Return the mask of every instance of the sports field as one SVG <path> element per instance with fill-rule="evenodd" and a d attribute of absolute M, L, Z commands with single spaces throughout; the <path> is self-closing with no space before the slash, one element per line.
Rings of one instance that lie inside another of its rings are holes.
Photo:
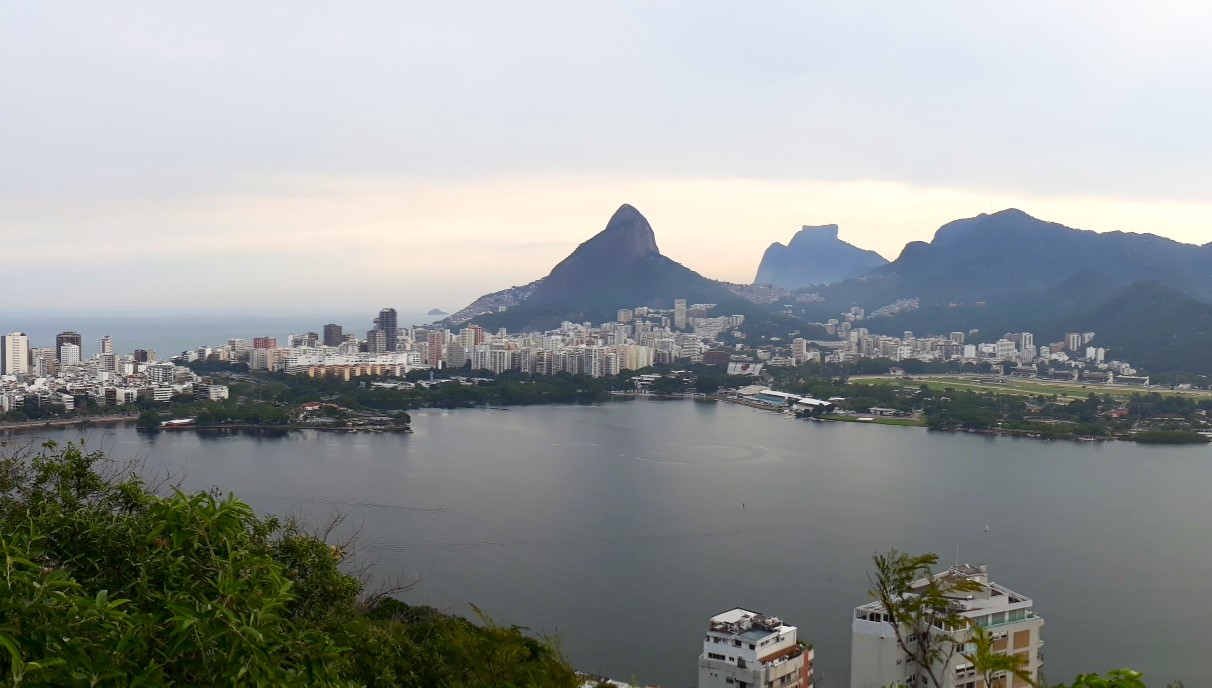
<path fill-rule="evenodd" d="M 904 387 L 919 388 L 923 383 L 933 390 L 953 389 L 1033 396 L 1042 395 L 1075 398 L 1084 398 L 1092 392 L 1104 395 L 1126 398 L 1134 394 L 1145 394 L 1156 392 L 1166 395 L 1182 395 L 1200 398 L 1212 397 L 1212 392 L 1203 390 L 1177 390 L 1113 384 L 1052 382 L 1042 380 L 958 374 L 954 375 L 929 375 L 905 377 L 891 377 L 886 375 L 866 376 L 854 376 L 848 379 L 852 383 L 889 384 Z"/>

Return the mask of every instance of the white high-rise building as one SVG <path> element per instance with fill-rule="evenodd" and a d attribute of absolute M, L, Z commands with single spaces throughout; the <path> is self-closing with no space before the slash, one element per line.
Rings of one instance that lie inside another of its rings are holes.
<path fill-rule="evenodd" d="M 996 350 L 996 355 L 997 361 L 1015 360 L 1017 354 L 1016 349 L 1015 342 L 1009 339 L 1000 339 L 995 342 Z"/>
<path fill-rule="evenodd" d="M 0 374 L 8 375 L 29 374 L 29 352 L 28 337 L 23 332 L 15 332 L 0 336 Z"/>
<path fill-rule="evenodd" d="M 685 299 L 676 299 L 674 302 L 674 327 L 677 329 L 682 330 L 686 328 L 687 320 L 687 307 Z"/>
<path fill-rule="evenodd" d="M 798 639 L 796 627 L 784 624 L 781 619 L 738 608 L 711 617 L 706 633 L 702 653 L 699 658 L 698 688 L 808 688 L 813 685 L 813 649 Z"/>
<path fill-rule="evenodd" d="M 64 343 L 59 347 L 60 361 L 60 366 L 65 366 L 78 365 L 81 361 L 81 351 L 78 345 L 71 343 Z"/>
<path fill-rule="evenodd" d="M 1033 613 L 1031 599 L 988 580 L 987 567 L 962 565 L 953 567 L 934 576 L 959 576 L 980 584 L 980 589 L 955 600 L 962 616 L 991 633 L 994 652 L 1020 654 L 1027 660 L 1024 667 L 1034 682 L 1043 662 L 1040 652 L 1040 630 L 1045 621 Z M 915 686 L 916 665 L 906 660 L 905 653 L 898 647 L 895 633 L 882 604 L 876 600 L 855 608 L 852 622 L 850 688 L 881 688 L 891 685 Z M 957 651 L 947 665 L 934 667 L 941 684 L 937 688 L 973 688 L 984 683 L 971 664 Z M 1006 674 L 999 685 L 1009 688 L 1023 688 L 1029 684 Z M 951 631 L 961 644 L 972 636 L 967 628 Z M 900 632 L 909 643 L 922 630 L 905 627 Z M 947 633 L 945 629 L 935 627 L 928 630 L 934 634 Z M 912 587 L 922 587 L 927 581 L 923 579 L 914 583 Z"/>
<path fill-rule="evenodd" d="M 101 337 L 99 341 L 98 352 L 99 355 L 104 354 L 113 354 L 113 341 L 112 336 L 106 335 Z"/>

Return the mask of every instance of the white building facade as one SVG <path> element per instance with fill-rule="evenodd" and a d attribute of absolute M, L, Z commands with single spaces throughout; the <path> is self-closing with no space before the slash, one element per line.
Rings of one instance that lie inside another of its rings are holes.
<path fill-rule="evenodd" d="M 986 566 L 961 565 L 935 575 L 962 576 L 981 585 L 980 591 L 963 594 L 956 602 L 962 616 L 972 624 L 984 628 L 992 635 L 994 652 L 1022 655 L 1025 659 L 1024 667 L 1033 681 L 1037 679 L 1042 663 L 1040 631 L 1045 621 L 1034 613 L 1031 599 L 989 581 Z M 883 688 L 890 685 L 903 685 L 915 688 L 916 667 L 897 645 L 896 636 L 882 604 L 876 601 L 855 608 L 852 622 L 850 688 Z M 935 672 L 941 683 L 939 688 L 984 688 L 984 680 L 977 675 L 974 667 L 957 651 L 946 666 L 935 667 Z M 1026 688 L 1029 684 L 1011 675 L 997 674 L 999 688 Z M 966 652 L 974 649 L 967 641 L 971 636 L 970 628 L 951 632 Z M 901 634 L 909 641 L 918 629 L 904 628 Z M 932 628 L 933 633 L 947 633 L 946 629 Z M 913 584 L 923 586 L 924 580 Z"/>
<path fill-rule="evenodd" d="M 739 608 L 711 617 L 705 637 L 703 651 L 699 659 L 698 688 L 808 688 L 813 685 L 812 670 L 814 655 L 812 648 L 798 639 L 796 627 L 784 624 L 782 619 Z"/>
<path fill-rule="evenodd" d="M 29 373 L 29 349 L 28 338 L 23 332 L 13 332 L 0 337 L 0 374 L 7 375 L 24 375 Z"/>

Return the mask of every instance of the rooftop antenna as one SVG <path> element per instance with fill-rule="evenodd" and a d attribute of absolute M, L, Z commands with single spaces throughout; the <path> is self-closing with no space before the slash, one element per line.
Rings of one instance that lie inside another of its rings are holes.
<path fill-rule="evenodd" d="M 957 543 L 956 547 L 955 564 L 955 568 L 959 567 L 960 556 L 959 555 L 960 547 L 958 543 Z"/>

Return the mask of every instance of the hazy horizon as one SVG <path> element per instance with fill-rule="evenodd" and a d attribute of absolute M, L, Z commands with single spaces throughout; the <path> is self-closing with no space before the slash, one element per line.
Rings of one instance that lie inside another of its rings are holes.
<path fill-rule="evenodd" d="M 522 6 L 360 2 L 170 5 L 120 3 L 0 6 L 0 73 L 11 95 L 0 118 L 0 233 L 13 260 L 6 268 L 12 283 L 40 285 L 27 299 L 32 308 L 101 308 L 137 300 L 156 308 L 262 305 L 270 309 L 343 309 L 350 298 L 458 309 L 480 295 L 536 279 L 603 226 L 617 205 L 630 202 L 650 219 L 663 253 L 710 278 L 748 283 L 767 245 L 787 241 L 803 225 L 839 224 L 841 238 L 893 260 L 907 241 L 926 240 L 945 222 L 1011 207 L 1079 229 L 1151 233 L 1198 245 L 1212 240 L 1212 201 L 1208 200 L 1211 95 L 1191 85 L 1210 82 L 1212 55 L 1201 46 L 1212 8 L 1197 3 L 1035 2 L 990 6 L 775 3 L 755 8 L 721 2 L 619 3 L 599 7 L 540 1 Z"/>

